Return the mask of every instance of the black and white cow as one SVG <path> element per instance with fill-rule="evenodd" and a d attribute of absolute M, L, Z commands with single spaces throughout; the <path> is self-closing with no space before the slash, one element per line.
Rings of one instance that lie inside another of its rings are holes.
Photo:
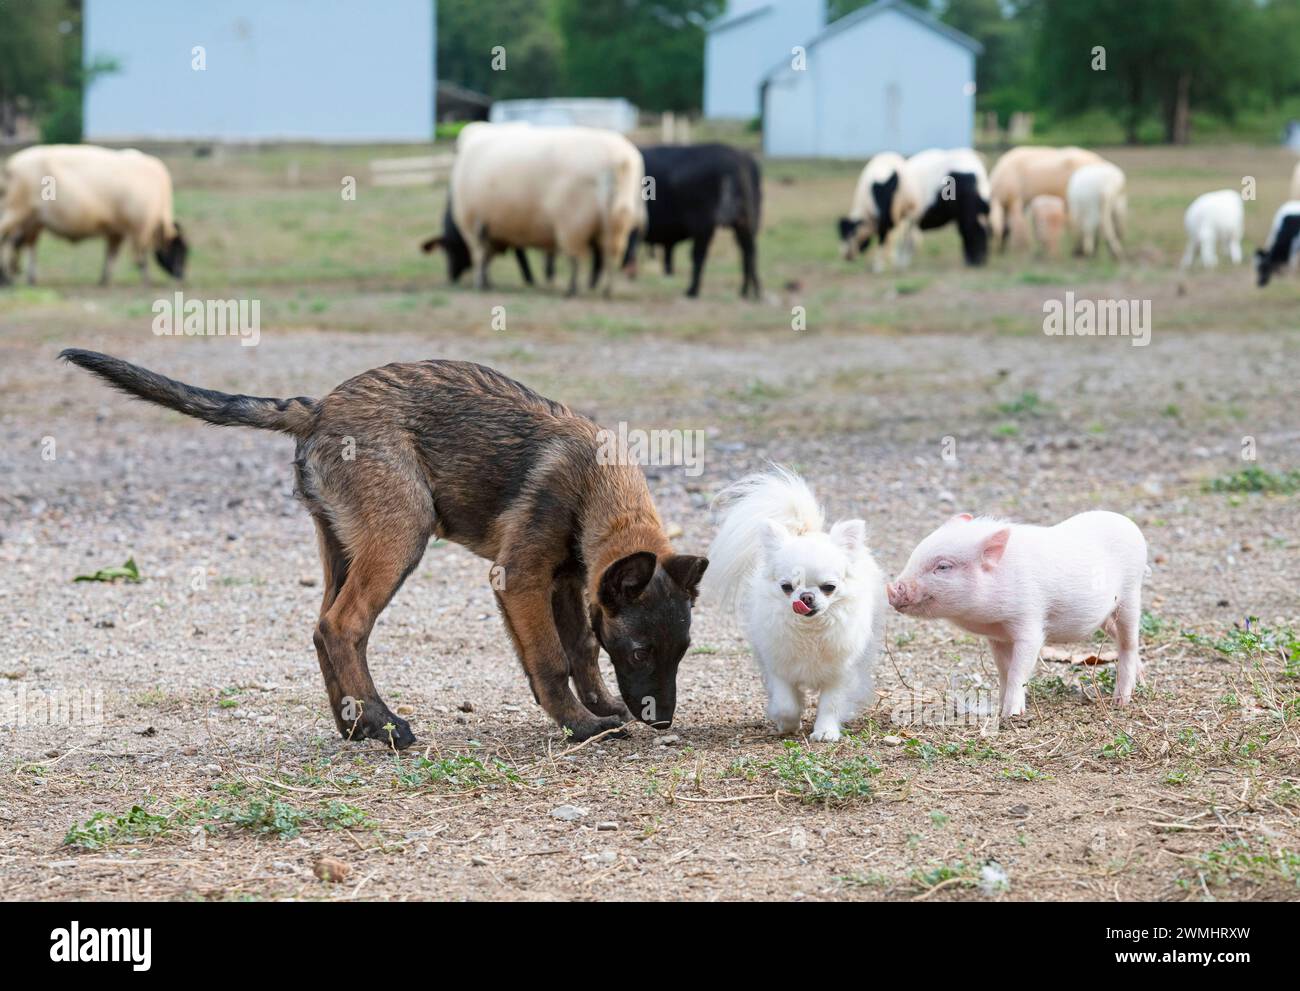
<path fill-rule="evenodd" d="M 932 230 L 955 222 L 961 237 L 965 262 L 971 266 L 983 265 L 987 259 L 989 236 L 990 185 L 985 167 L 979 156 L 971 150 L 963 148 L 946 150 L 932 149 L 920 152 L 910 157 L 905 166 L 909 179 L 916 190 L 920 206 L 917 212 L 916 225 L 920 230 Z"/>
<path fill-rule="evenodd" d="M 879 239 L 879 247 L 872 262 L 874 271 L 883 271 L 887 260 L 898 266 L 900 235 L 906 235 L 915 221 L 918 207 L 917 195 L 906 170 L 906 159 L 894 152 L 881 152 L 871 158 L 860 174 L 849 213 L 838 220 L 842 257 L 850 261 L 858 254 L 868 252 L 874 236 Z"/>
<path fill-rule="evenodd" d="M 647 225 L 642 239 L 648 244 L 664 247 L 664 274 L 673 274 L 673 252 L 678 241 L 692 241 L 692 276 L 686 296 L 697 297 L 705 261 L 716 227 L 731 227 L 742 255 L 743 277 L 741 296 L 760 297 L 756 255 L 756 239 L 761 219 L 761 172 L 753 156 L 724 144 L 709 144 L 642 147 L 647 183 Z"/>
<path fill-rule="evenodd" d="M 1296 268 L 1300 263 L 1300 200 L 1292 200 L 1282 205 L 1276 213 L 1265 246 L 1256 252 L 1256 265 L 1259 287 L 1266 286 L 1274 274 L 1287 267 Z"/>

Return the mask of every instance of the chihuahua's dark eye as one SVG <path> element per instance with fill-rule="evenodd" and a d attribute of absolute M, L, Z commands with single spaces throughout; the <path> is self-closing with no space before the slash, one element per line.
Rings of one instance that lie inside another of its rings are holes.
<path fill-rule="evenodd" d="M 828 596 L 832 595 L 835 591 L 837 586 L 832 583 L 826 583 L 819 586 L 822 593 Z"/>
<path fill-rule="evenodd" d="M 789 594 L 793 592 L 793 587 L 792 583 L 788 582 L 781 582 L 781 589 L 784 593 Z"/>

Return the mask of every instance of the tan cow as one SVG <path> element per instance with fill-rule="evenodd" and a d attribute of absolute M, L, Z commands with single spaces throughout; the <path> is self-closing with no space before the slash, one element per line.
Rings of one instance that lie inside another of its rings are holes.
<path fill-rule="evenodd" d="M 108 243 L 100 283 L 108 284 L 115 257 L 124 239 L 129 241 L 143 282 L 148 283 L 148 254 L 151 249 L 161 267 L 177 278 L 182 278 L 188 248 L 173 217 L 173 193 L 170 175 L 161 161 L 133 149 L 115 150 L 88 145 L 51 145 L 30 147 L 11 156 L 5 166 L 4 210 L 0 217 L 0 276 L 6 271 L 2 250 L 10 248 L 8 271 L 18 274 L 20 250 L 29 251 L 27 281 L 35 283 L 35 244 L 43 229 L 73 242 L 93 237 L 104 237 Z"/>
<path fill-rule="evenodd" d="M 1007 151 L 999 160 L 990 175 L 991 197 L 989 222 L 993 239 L 1003 251 L 1008 238 L 1023 244 L 1028 242 L 1024 226 L 1024 211 L 1027 204 L 1040 195 L 1054 196 L 1066 201 L 1068 181 L 1075 170 L 1084 165 L 1103 161 L 1101 157 L 1090 151 L 1073 146 L 1060 148 L 1028 146 L 1020 146 Z"/>
<path fill-rule="evenodd" d="M 467 245 L 474 265 L 476 288 L 487 288 L 487 267 L 494 254 L 506 248 L 537 248 L 566 256 L 570 262 L 569 295 L 576 295 L 579 260 L 593 253 L 600 264 L 605 296 L 611 293 L 613 272 L 624 258 L 629 241 L 647 223 L 643 196 L 644 160 L 634 144 L 615 132 L 583 127 L 534 127 L 475 125 L 468 136 L 463 131 L 451 176 L 452 216 Z"/>

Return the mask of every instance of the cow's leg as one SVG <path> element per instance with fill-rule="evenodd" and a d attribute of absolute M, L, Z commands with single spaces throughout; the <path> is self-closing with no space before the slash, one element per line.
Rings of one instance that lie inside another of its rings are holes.
<path fill-rule="evenodd" d="M 28 251 L 26 281 L 29 286 L 36 284 L 36 247 L 41 231 L 41 227 L 34 227 L 24 238 L 20 246 Z M 13 261 L 18 262 L 18 251 L 16 247 Z"/>
<path fill-rule="evenodd" d="M 589 286 L 590 290 L 595 290 L 599 284 L 604 268 L 604 264 L 605 260 L 600 248 L 598 240 L 594 238 L 591 243 L 592 261 L 591 272 Z"/>
<path fill-rule="evenodd" d="M 556 255 L 554 251 L 548 251 L 545 256 L 545 278 L 548 285 L 554 284 L 556 273 Z"/>
<path fill-rule="evenodd" d="M 1193 265 L 1198 251 L 1198 239 L 1189 237 L 1180 265 L 1180 269 L 1184 271 L 1189 271 Z"/>
<path fill-rule="evenodd" d="M 111 280 L 112 270 L 123 239 L 121 235 L 111 234 L 106 237 L 106 251 L 99 282 L 100 286 L 108 286 Z"/>
<path fill-rule="evenodd" d="M 692 242 L 692 271 L 691 282 L 686 294 L 689 298 L 698 296 L 705 261 L 714 232 L 712 227 L 696 235 Z"/>
<path fill-rule="evenodd" d="M 1110 204 L 1105 204 L 1101 219 L 1101 233 L 1114 259 L 1122 261 L 1124 254 L 1119 234 L 1119 219 L 1115 208 Z"/>
<path fill-rule="evenodd" d="M 756 300 L 762 296 L 756 266 L 756 246 L 753 232 L 745 228 L 735 228 L 735 236 L 739 247 L 741 251 L 744 275 L 741 291 L 742 297 L 751 296 Z"/>
<path fill-rule="evenodd" d="M 480 230 L 477 235 L 469 240 L 469 247 L 474 268 L 474 287 L 480 291 L 490 289 L 490 283 L 488 277 L 488 268 L 494 253 L 494 248 L 490 241 L 485 235 L 485 231 Z"/>
<path fill-rule="evenodd" d="M 1242 251 L 1240 238 L 1235 236 L 1229 240 L 1229 251 L 1231 260 L 1234 265 L 1240 265 L 1242 261 Z"/>
<path fill-rule="evenodd" d="M 522 279 L 527 286 L 534 286 L 534 280 L 530 265 L 528 260 L 526 250 L 517 247 L 514 251 Z"/>
<path fill-rule="evenodd" d="M 0 284 L 7 283 L 10 271 L 15 277 L 20 269 L 18 250 L 19 236 L 22 225 L 21 217 L 15 212 L 10 210 L 0 216 Z M 4 252 L 7 247 L 10 252 L 8 262 L 4 256 Z"/>
<path fill-rule="evenodd" d="M 1218 263 L 1216 237 L 1213 231 L 1208 230 L 1202 233 L 1200 241 L 1200 254 L 1203 266 L 1207 268 L 1216 268 Z"/>
<path fill-rule="evenodd" d="M 571 298 L 577 296 L 578 290 L 578 283 L 580 264 L 580 257 L 577 255 L 569 255 L 570 274 L 569 285 L 565 295 Z"/>
<path fill-rule="evenodd" d="M 664 245 L 664 254 L 663 269 L 666 276 L 673 276 L 673 255 L 676 244 L 675 240 L 674 242 L 669 242 Z"/>

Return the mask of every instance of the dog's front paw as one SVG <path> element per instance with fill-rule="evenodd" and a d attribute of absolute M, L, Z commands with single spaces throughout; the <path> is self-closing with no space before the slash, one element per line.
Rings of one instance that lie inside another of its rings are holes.
<path fill-rule="evenodd" d="M 830 725 L 821 727 L 815 728 L 810 737 L 811 740 L 819 742 L 838 742 L 841 738 L 841 728 L 837 725 Z"/>
<path fill-rule="evenodd" d="M 609 733 L 609 737 L 618 738 L 625 738 L 628 734 L 621 729 L 630 719 L 626 720 L 619 717 L 595 717 L 587 719 L 575 719 L 563 725 L 570 741 L 575 743 L 584 741 L 607 731 L 614 730 L 620 731 Z"/>

